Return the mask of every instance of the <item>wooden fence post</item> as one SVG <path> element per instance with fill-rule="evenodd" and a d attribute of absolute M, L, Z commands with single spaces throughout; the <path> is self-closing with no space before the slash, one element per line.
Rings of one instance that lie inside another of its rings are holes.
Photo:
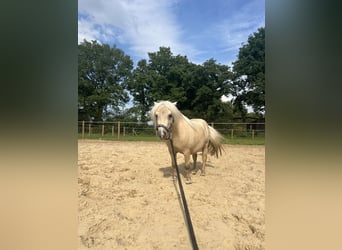
<path fill-rule="evenodd" d="M 252 130 L 252 138 L 254 141 L 254 130 Z"/>
<path fill-rule="evenodd" d="M 91 133 L 91 123 L 89 123 L 88 130 L 88 134 L 90 137 Z"/>
<path fill-rule="evenodd" d="M 104 135 L 104 123 L 102 126 L 102 138 Z"/>
<path fill-rule="evenodd" d="M 235 130 L 231 129 L 231 139 L 233 139 L 234 131 Z"/>
<path fill-rule="evenodd" d="M 214 123 L 212 121 L 211 126 L 212 127 L 214 128 Z"/>
<path fill-rule="evenodd" d="M 126 131 L 126 127 L 123 127 L 123 136 L 125 136 Z"/>
<path fill-rule="evenodd" d="M 112 127 L 112 136 L 114 136 L 114 124 Z"/>
<path fill-rule="evenodd" d="M 84 119 L 82 122 L 82 139 L 84 139 L 85 125 Z"/>
<path fill-rule="evenodd" d="M 120 140 L 120 121 L 118 121 L 118 140 Z"/>

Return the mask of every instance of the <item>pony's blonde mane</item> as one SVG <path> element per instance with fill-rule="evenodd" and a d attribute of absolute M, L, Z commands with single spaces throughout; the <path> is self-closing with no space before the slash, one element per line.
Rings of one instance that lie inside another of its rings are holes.
<path fill-rule="evenodd" d="M 189 118 L 182 114 L 178 109 L 175 104 L 177 104 L 167 101 L 161 101 L 159 102 L 155 102 L 155 104 L 151 111 L 151 117 L 155 126 L 156 126 L 155 113 L 158 108 L 162 106 L 164 106 L 171 111 L 173 117 L 175 122 L 180 119 L 184 119 L 192 128 L 193 126 L 193 125 Z"/>

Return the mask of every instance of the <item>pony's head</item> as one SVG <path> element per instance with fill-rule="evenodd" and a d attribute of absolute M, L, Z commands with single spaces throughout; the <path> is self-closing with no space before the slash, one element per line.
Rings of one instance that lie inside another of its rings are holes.
<path fill-rule="evenodd" d="M 172 128 L 174 122 L 181 114 L 180 112 L 175 105 L 176 105 L 176 103 L 172 103 L 168 101 L 163 101 L 159 102 L 155 102 L 153 107 L 151 111 L 151 117 L 153 121 L 154 125 L 155 128 L 160 139 L 166 140 L 170 139 Z"/>

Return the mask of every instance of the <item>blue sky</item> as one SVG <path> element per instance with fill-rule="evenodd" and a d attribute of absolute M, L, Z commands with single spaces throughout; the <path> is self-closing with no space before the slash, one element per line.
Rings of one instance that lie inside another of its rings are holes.
<path fill-rule="evenodd" d="M 191 62 L 201 64 L 212 57 L 219 63 L 229 65 L 237 59 L 238 51 L 242 43 L 246 43 L 249 35 L 265 25 L 265 4 L 263 0 L 184 0 L 78 0 L 78 42 L 94 40 L 116 46 L 121 49 L 133 59 L 135 64 L 141 59 L 148 59 L 148 52 L 157 52 L 160 46 L 170 47 L 174 55 L 180 54 L 188 57 Z"/>

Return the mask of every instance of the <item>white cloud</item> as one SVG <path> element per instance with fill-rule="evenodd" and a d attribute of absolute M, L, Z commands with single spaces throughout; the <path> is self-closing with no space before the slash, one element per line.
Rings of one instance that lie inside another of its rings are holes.
<path fill-rule="evenodd" d="M 229 93 L 226 97 L 226 95 L 222 95 L 221 97 L 221 101 L 225 103 L 226 102 L 232 102 L 234 100 L 234 96 L 230 94 Z"/>
<path fill-rule="evenodd" d="M 87 20 L 78 20 L 78 43 L 81 43 L 84 39 L 88 41 L 95 40 L 100 36 L 99 31 L 94 28 L 94 24 L 91 22 Z"/>
<path fill-rule="evenodd" d="M 242 43 L 246 44 L 247 42 L 248 36 L 253 34 L 258 28 L 266 26 L 265 25 L 264 6 L 262 6 L 260 0 L 255 0 L 248 3 L 242 6 L 240 10 L 232 13 L 232 15 L 218 24 L 216 26 L 213 30 L 215 33 L 222 34 L 218 37 L 219 41 L 219 45 L 222 49 L 222 53 L 236 51 L 236 57 L 239 49 L 242 45 Z M 237 58 L 231 58 L 233 61 Z"/>
<path fill-rule="evenodd" d="M 112 41 L 127 44 L 129 49 L 133 51 L 140 57 L 146 57 L 148 52 L 157 51 L 160 46 L 165 46 L 170 47 L 175 54 L 183 54 L 190 51 L 194 51 L 190 46 L 181 42 L 181 28 L 177 22 L 176 16 L 172 13 L 172 9 L 177 0 L 116 0 L 112 1 L 100 0 L 83 0 L 79 2 L 79 36 L 78 41 L 95 39 L 104 42 Z"/>
<path fill-rule="evenodd" d="M 235 99 L 233 95 L 229 94 L 227 95 L 228 96 L 222 95 L 220 99 L 222 100 L 220 101 L 224 103 L 229 102 L 234 102 Z M 244 103 L 245 109 L 246 107 L 248 113 L 253 113 L 254 111 L 253 107 L 249 105 L 245 104 Z"/>
<path fill-rule="evenodd" d="M 153 52 L 158 51 L 160 46 L 170 47 L 174 54 L 187 55 L 190 60 L 195 63 L 201 64 L 210 58 L 214 58 L 225 64 L 230 65 L 235 59 L 242 42 L 246 42 L 249 35 L 256 31 L 258 27 L 264 26 L 264 8 L 262 5 L 262 0 L 254 0 L 250 1 L 237 11 L 232 9 L 227 15 L 227 19 L 212 24 L 208 21 L 201 31 L 196 33 L 185 32 L 182 25 L 186 25 L 179 22 L 176 14 L 180 12 L 179 9 L 183 0 L 79 0 L 78 6 L 79 10 L 79 20 L 78 24 L 79 28 L 78 40 L 79 44 L 83 39 L 92 40 L 96 40 L 103 43 L 114 43 L 124 49 L 126 53 L 142 58 L 147 58 L 147 52 Z M 254 13 L 261 13 L 257 15 Z"/>

